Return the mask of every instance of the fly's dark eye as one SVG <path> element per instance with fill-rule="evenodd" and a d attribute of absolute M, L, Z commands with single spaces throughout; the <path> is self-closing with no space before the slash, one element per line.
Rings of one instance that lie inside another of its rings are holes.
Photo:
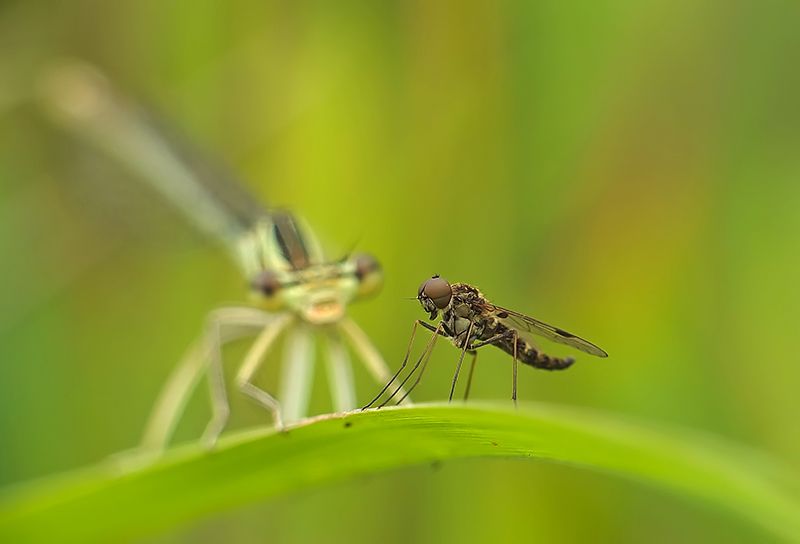
<path fill-rule="evenodd" d="M 450 301 L 452 296 L 452 290 L 450 284 L 445 280 L 435 275 L 434 277 L 426 281 L 421 287 L 421 294 L 431 299 L 437 308 L 442 309 L 446 308 Z"/>
<path fill-rule="evenodd" d="M 273 271 L 265 270 L 258 274 L 251 282 L 251 287 L 260 294 L 268 298 L 274 297 L 281 287 L 280 281 L 277 275 Z"/>
<path fill-rule="evenodd" d="M 356 278 L 359 282 L 358 293 L 359 296 L 368 296 L 377 293 L 382 285 L 382 271 L 379 262 L 372 256 L 368 254 L 357 254 L 352 259 L 355 266 L 355 274 Z"/>

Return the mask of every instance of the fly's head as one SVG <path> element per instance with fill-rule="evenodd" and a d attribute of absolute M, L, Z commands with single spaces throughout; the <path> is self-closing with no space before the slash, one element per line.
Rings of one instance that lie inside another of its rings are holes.
<path fill-rule="evenodd" d="M 445 310 L 450 303 L 452 296 L 452 289 L 449 283 L 435 274 L 434 276 L 422 283 L 419 288 L 417 298 L 425 311 L 429 314 L 429 319 L 434 320 L 438 315 L 439 311 Z"/>

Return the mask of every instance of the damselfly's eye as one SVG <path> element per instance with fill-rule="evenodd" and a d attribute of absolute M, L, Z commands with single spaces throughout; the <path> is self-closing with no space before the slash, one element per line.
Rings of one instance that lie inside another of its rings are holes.
<path fill-rule="evenodd" d="M 355 265 L 355 276 L 359 282 L 358 293 L 359 296 L 367 296 L 375 294 L 379 291 L 382 285 L 382 271 L 379 262 L 372 256 L 368 254 L 357 254 L 352 259 Z"/>
<path fill-rule="evenodd" d="M 437 308 L 442 309 L 446 308 L 450 301 L 452 296 L 452 290 L 450 284 L 445 280 L 437 276 L 435 276 L 423 283 L 420 289 L 420 294 L 431 299 Z"/>
<path fill-rule="evenodd" d="M 262 270 L 251 282 L 251 288 L 259 295 L 259 299 L 266 309 L 277 309 L 281 302 L 280 301 L 279 293 L 282 288 L 282 285 L 278 276 L 274 271 L 268 270 Z"/>

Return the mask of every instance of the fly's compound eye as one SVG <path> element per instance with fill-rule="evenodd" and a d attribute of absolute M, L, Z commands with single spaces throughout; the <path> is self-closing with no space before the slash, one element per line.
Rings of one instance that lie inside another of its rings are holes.
<path fill-rule="evenodd" d="M 450 284 L 445 280 L 437 276 L 436 275 L 422 284 L 420 288 L 420 296 L 429 298 L 438 309 L 441 310 L 445 309 L 448 305 L 452 296 L 452 290 Z"/>
<path fill-rule="evenodd" d="M 372 255 L 366 254 L 357 254 L 351 259 L 355 266 L 355 276 L 359 283 L 358 292 L 358 297 L 364 297 L 376 294 L 380 290 L 383 281 L 381 265 Z"/>
<path fill-rule="evenodd" d="M 257 275 L 251 282 L 250 286 L 254 293 L 258 295 L 259 300 L 264 308 L 271 310 L 278 309 L 281 305 L 281 300 L 280 293 L 283 286 L 278 276 L 275 272 L 268 270 L 264 270 Z"/>

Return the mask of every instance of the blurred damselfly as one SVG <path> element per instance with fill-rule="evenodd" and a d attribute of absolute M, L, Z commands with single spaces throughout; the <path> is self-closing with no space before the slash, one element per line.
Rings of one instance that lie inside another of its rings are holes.
<path fill-rule="evenodd" d="M 257 306 L 224 307 L 210 313 L 205 334 L 195 343 L 167 381 L 151 415 L 141 444 L 145 450 L 162 450 L 168 442 L 193 390 L 205 373 L 209 381 L 213 415 L 202 438 L 212 446 L 227 423 L 229 412 L 222 357 L 223 344 L 248 335 L 256 337 L 236 374 L 236 387 L 271 412 L 276 427 L 297 421 L 306 415 L 313 374 L 313 336 L 318 335 L 325 339 L 330 387 L 335 410 L 345 411 L 355 407 L 355 392 L 345 339 L 376 381 L 384 383 L 392 374 L 364 331 L 345 314 L 348 303 L 376 292 L 381 284 L 380 264 L 368 254 L 354 254 L 334 262 L 326 261 L 317 239 L 300 218 L 285 210 L 265 208 L 222 169 L 216 168 L 144 110 L 115 93 L 101 73 L 80 63 L 65 63 L 52 69 L 43 79 L 42 92 L 48 110 L 73 133 L 116 159 L 179 207 L 201 229 L 223 241 L 244 274 L 257 301 Z M 284 333 L 288 335 L 281 375 L 280 391 L 277 398 L 251 381 L 277 339 Z"/>

